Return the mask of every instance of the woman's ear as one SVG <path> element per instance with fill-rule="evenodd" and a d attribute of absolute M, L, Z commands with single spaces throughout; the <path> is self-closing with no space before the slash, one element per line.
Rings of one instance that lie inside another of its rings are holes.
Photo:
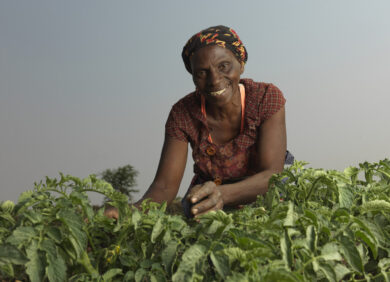
<path fill-rule="evenodd" d="M 241 75 L 244 71 L 245 67 L 245 63 L 243 62 L 241 62 L 240 65 L 241 65 L 240 69 L 240 73 Z"/>

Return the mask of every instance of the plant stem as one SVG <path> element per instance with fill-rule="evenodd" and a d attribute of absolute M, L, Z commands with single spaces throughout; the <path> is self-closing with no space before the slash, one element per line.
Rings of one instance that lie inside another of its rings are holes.
<path fill-rule="evenodd" d="M 80 263 L 92 277 L 96 277 L 100 275 L 99 274 L 97 270 L 93 267 L 88 256 L 88 255 L 86 251 L 84 251 L 81 257 L 81 258 L 78 259 L 78 263 Z"/>

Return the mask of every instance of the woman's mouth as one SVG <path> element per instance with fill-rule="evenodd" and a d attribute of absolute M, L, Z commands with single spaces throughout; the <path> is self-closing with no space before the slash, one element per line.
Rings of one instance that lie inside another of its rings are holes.
<path fill-rule="evenodd" d="M 218 91 L 213 91 L 211 92 L 210 90 L 209 94 L 213 96 L 218 96 L 222 94 L 226 91 L 226 88 L 222 89 Z"/>

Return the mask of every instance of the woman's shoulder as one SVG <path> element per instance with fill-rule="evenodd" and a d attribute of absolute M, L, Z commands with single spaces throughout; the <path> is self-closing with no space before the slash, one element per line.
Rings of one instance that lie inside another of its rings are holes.
<path fill-rule="evenodd" d="M 282 94 L 282 91 L 276 86 L 272 83 L 262 82 L 258 82 L 248 78 L 244 78 L 239 81 L 243 84 L 248 95 L 260 96 L 261 97 L 268 93 L 274 94 L 278 94 L 278 95 Z"/>
<path fill-rule="evenodd" d="M 179 111 L 189 111 L 197 109 L 197 107 L 199 107 L 200 100 L 195 90 L 194 92 L 192 92 L 179 99 L 172 107 L 172 109 Z"/>
<path fill-rule="evenodd" d="M 256 82 L 251 79 L 241 79 L 240 83 L 244 84 L 247 99 L 246 106 L 246 112 L 249 119 L 252 118 L 256 120 L 258 124 L 259 123 L 267 119 L 280 109 L 285 103 L 285 99 L 281 90 L 272 83 L 260 82 Z"/>

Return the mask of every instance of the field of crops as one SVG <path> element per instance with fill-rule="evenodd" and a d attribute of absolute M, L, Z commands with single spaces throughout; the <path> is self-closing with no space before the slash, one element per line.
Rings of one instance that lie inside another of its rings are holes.
<path fill-rule="evenodd" d="M 7 201 L 2 203 L 0 211 L 0 280 L 45 281 L 338 281 L 342 280 L 363 281 L 390 281 L 390 161 L 386 159 L 377 163 L 365 163 L 340 171 L 305 168 L 303 162 L 297 162 L 279 175 L 272 176 L 267 197 L 259 197 L 256 203 L 237 210 L 213 212 L 200 218 L 200 222 L 185 219 L 180 215 L 169 215 L 166 211 L 166 205 L 144 202 L 141 211 L 128 207 L 126 196 L 113 190 L 110 185 L 92 176 L 82 180 L 74 177 L 61 175 L 60 179 L 49 179 L 35 186 L 34 190 L 22 193 L 17 204 Z M 88 190 L 106 195 L 119 210 L 120 216 L 118 221 L 103 216 L 103 207 L 95 212 L 87 196 Z"/>

